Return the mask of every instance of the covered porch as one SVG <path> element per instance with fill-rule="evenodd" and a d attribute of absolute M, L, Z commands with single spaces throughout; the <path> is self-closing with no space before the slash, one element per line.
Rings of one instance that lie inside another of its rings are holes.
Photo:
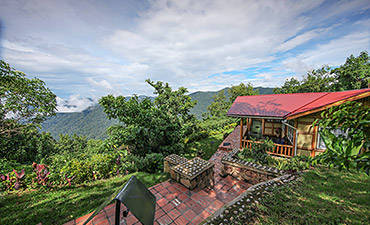
<path fill-rule="evenodd" d="M 264 117 L 240 117 L 240 143 L 239 145 L 240 149 L 251 148 L 253 143 L 261 143 L 267 139 L 272 140 L 274 144 L 273 148 L 269 149 L 266 149 L 267 153 L 273 155 L 285 157 L 291 157 L 296 155 L 296 151 L 297 147 L 296 143 L 297 135 L 297 131 L 292 122 L 288 122 L 281 119 L 272 118 Z"/>

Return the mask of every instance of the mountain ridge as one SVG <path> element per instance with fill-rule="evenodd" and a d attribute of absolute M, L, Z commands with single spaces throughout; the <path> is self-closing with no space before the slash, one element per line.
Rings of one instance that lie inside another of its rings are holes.
<path fill-rule="evenodd" d="M 41 131 L 46 131 L 51 133 L 54 138 L 58 138 L 59 134 L 74 134 L 86 136 L 87 138 L 102 139 L 106 138 L 107 136 L 106 132 L 107 128 L 119 122 L 117 121 L 108 119 L 103 111 L 103 108 L 98 104 L 90 106 L 80 112 L 59 112 L 54 116 L 49 118 L 43 122 Z M 207 111 L 208 105 L 212 103 L 214 95 L 221 91 L 225 91 L 226 97 L 228 94 L 229 87 L 216 91 L 199 91 L 188 94 L 192 99 L 198 101 L 194 108 L 192 108 L 190 112 L 195 115 L 200 119 L 202 114 Z M 259 90 L 260 94 L 269 94 L 273 93 L 273 88 L 255 87 Z M 141 95 L 138 98 L 143 98 L 148 97 L 154 100 L 154 97 Z M 131 97 L 125 97 L 128 99 Z"/>

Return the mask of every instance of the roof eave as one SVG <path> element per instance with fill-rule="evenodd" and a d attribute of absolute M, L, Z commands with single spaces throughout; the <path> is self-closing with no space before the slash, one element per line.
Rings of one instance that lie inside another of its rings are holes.
<path fill-rule="evenodd" d="M 268 116 L 252 115 L 246 115 L 232 114 L 228 114 L 226 115 L 230 117 L 243 118 L 251 118 L 266 119 L 275 119 L 280 120 L 284 119 L 284 117 Z"/>
<path fill-rule="evenodd" d="M 359 94 L 358 95 L 350 97 L 346 99 L 341 100 L 319 107 L 306 111 L 295 114 L 289 114 L 285 117 L 288 121 L 289 120 L 304 116 L 317 112 L 322 111 L 331 107 L 343 104 L 343 103 L 360 99 L 370 96 L 370 92 L 367 92 Z"/>

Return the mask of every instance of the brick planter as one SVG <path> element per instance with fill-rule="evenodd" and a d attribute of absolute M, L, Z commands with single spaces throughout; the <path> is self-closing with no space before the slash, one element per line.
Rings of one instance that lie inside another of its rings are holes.
<path fill-rule="evenodd" d="M 179 156 L 175 154 L 172 154 L 164 158 L 164 172 L 166 173 L 170 173 L 170 169 L 173 167 L 186 162 L 189 161 L 186 158 Z"/>
<path fill-rule="evenodd" d="M 170 175 L 171 173 L 171 178 L 182 184 L 186 187 L 191 190 L 197 187 L 201 188 L 206 187 L 213 187 L 214 183 L 214 164 L 204 160 L 198 157 L 196 157 L 184 163 L 178 165 L 171 168 Z"/>
<path fill-rule="evenodd" d="M 234 150 L 221 159 L 222 165 L 220 175 L 225 176 L 230 175 L 240 180 L 245 180 L 247 181 L 252 179 L 260 182 L 274 178 L 282 174 L 280 170 L 266 166 L 261 165 L 239 159 L 235 157 L 239 150 L 235 148 Z"/>

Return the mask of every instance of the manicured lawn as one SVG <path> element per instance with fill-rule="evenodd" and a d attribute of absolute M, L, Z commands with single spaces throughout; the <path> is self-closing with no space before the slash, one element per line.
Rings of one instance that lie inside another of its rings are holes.
<path fill-rule="evenodd" d="M 307 172 L 303 176 L 303 181 L 297 185 L 289 187 L 283 187 L 279 190 L 275 191 L 272 196 L 266 197 L 262 202 L 262 204 L 258 204 L 256 210 L 257 217 L 255 222 L 261 224 L 368 224 L 370 220 L 370 178 L 366 174 L 354 172 L 340 172 L 336 170 L 321 169 Z"/>
<path fill-rule="evenodd" d="M 15 192 L 8 194 L 1 194 L 0 199 L 0 224 L 36 224 L 40 222 L 43 224 L 62 224 L 69 221 L 74 218 L 77 218 L 91 212 L 96 208 L 121 187 L 133 174 L 148 187 L 149 187 L 168 179 L 165 174 L 151 174 L 140 172 L 136 173 L 112 178 L 106 180 L 102 180 L 75 187 L 65 187 L 54 190 L 43 190 L 31 191 Z"/>

